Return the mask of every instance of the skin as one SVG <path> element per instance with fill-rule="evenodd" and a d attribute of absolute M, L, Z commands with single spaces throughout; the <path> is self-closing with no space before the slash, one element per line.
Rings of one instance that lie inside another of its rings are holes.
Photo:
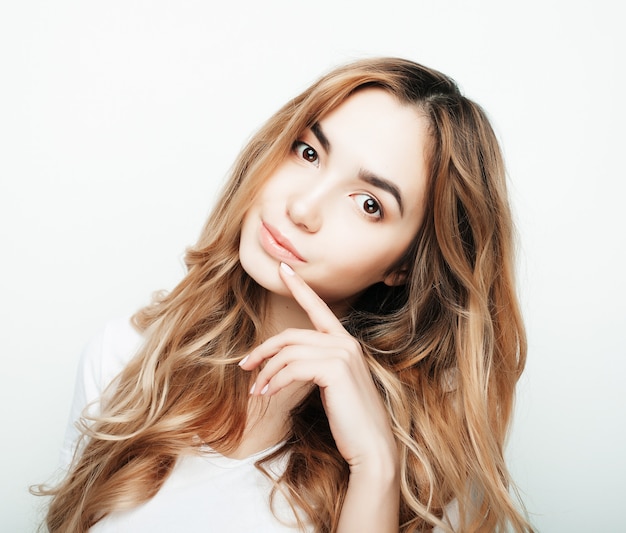
<path fill-rule="evenodd" d="M 395 284 L 403 282 L 403 270 L 392 270 L 414 237 L 421 223 L 426 182 L 425 146 L 427 122 L 415 107 L 403 105 L 382 89 L 369 89 L 356 93 L 319 122 L 319 129 L 306 131 L 292 153 L 269 179 L 244 219 L 240 249 L 240 261 L 250 276 L 270 292 L 268 338 L 239 363 L 244 371 L 260 370 L 252 385 L 248 426 L 237 455 L 244 456 L 279 441 L 285 433 L 287 414 L 314 386 L 318 386 L 337 448 L 350 467 L 350 478 L 339 526 L 339 532 L 398 532 L 399 480 L 398 453 L 386 411 L 375 386 L 359 344 L 343 327 L 338 318 L 357 295 L 375 282 Z M 401 202 L 389 190 L 396 188 Z"/>

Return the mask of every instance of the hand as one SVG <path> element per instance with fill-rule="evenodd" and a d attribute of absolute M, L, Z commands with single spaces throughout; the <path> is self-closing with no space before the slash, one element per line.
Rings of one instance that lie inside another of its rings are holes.
<path fill-rule="evenodd" d="M 270 338 L 254 349 L 240 364 L 244 370 L 253 370 L 266 361 L 265 367 L 261 370 L 251 390 L 251 395 L 272 396 L 294 382 L 312 382 L 318 386 L 332 433 L 339 451 L 353 471 L 371 466 L 378 470 L 381 466 L 389 466 L 389 462 L 397 463 L 397 449 L 384 405 L 376 388 L 358 341 L 349 334 L 326 304 L 288 265 L 281 263 L 280 276 L 294 298 L 307 314 L 316 330 L 288 329 Z"/>

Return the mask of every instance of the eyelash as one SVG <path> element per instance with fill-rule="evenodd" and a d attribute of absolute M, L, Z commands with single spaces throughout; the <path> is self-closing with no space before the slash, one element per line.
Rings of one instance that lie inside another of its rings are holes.
<path fill-rule="evenodd" d="M 359 197 L 363 198 L 364 200 L 359 207 L 360 210 L 363 216 L 369 220 L 373 220 L 377 222 L 384 219 L 384 215 L 383 208 L 378 200 L 372 196 L 368 194 L 364 193 L 356 193 L 351 195 L 357 204 L 359 204 Z M 366 211 L 365 202 L 370 202 L 368 201 L 372 201 L 377 210 L 378 215 L 374 215 Z"/>
<path fill-rule="evenodd" d="M 318 168 L 320 163 L 319 159 L 319 155 L 315 149 L 306 143 L 298 140 L 294 142 L 292 149 L 295 154 L 301 159 L 306 162 L 312 164 Z M 308 159 L 304 154 L 307 153 L 315 159 L 313 160 Z"/>

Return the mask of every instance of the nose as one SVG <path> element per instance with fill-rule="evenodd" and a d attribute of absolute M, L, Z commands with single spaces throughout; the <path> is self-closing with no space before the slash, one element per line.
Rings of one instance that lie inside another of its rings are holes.
<path fill-rule="evenodd" d="M 308 232 L 313 233 L 317 232 L 322 226 L 322 221 L 321 204 L 322 200 L 320 191 L 310 190 L 302 193 L 296 193 L 289 197 L 286 208 L 287 214 L 289 218 L 295 225 Z"/>

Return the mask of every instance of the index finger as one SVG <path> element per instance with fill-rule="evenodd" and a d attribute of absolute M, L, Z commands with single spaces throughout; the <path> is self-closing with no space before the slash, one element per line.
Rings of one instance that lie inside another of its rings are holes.
<path fill-rule="evenodd" d="M 307 314 L 313 325 L 318 331 L 326 333 L 345 333 L 346 331 L 339 320 L 328 306 L 317 294 L 290 266 L 285 263 L 281 262 L 279 271 L 281 278 L 297 302 Z"/>

